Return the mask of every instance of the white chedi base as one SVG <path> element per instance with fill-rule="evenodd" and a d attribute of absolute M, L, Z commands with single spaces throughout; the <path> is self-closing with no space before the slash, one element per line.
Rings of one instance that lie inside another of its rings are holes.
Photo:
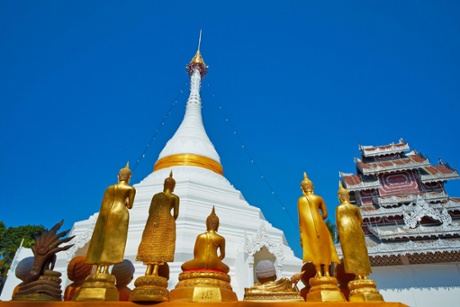
<path fill-rule="evenodd" d="M 176 222 L 176 239 L 175 262 L 169 263 L 170 269 L 169 289 L 173 289 L 177 283 L 182 263 L 192 259 L 195 240 L 197 235 L 206 231 L 205 222 L 214 205 L 220 220 L 220 225 L 218 233 L 226 239 L 226 255 L 224 261 L 230 268 L 231 286 L 241 300 L 244 296 L 244 287 L 251 287 L 254 283 L 254 266 L 259 260 L 268 258 L 275 261 L 278 272 L 278 277 L 290 277 L 301 270 L 301 260 L 295 257 L 291 248 L 289 247 L 282 231 L 273 227 L 265 219 L 259 208 L 249 205 L 240 192 L 233 187 L 225 177 L 204 168 L 180 166 L 161 170 L 152 173 L 139 183 L 134 185 L 137 191 L 133 207 L 130 211 L 130 219 L 127 242 L 125 252 L 125 258 L 131 260 L 135 266 L 136 271 L 134 280 L 144 274 L 146 267 L 135 259 L 147 218 L 151 199 L 154 194 L 163 191 L 164 179 L 168 177 L 171 170 L 176 181 L 176 188 L 174 193 L 180 197 L 179 217 Z M 76 255 L 85 255 L 97 217 L 96 213 L 87 220 L 75 223 L 70 234 L 77 236 L 72 242 L 75 246 L 64 254 L 67 263 Z"/>

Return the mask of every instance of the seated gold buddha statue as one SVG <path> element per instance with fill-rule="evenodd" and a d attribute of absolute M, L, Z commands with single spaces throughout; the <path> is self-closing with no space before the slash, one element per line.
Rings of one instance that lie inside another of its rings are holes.
<path fill-rule="evenodd" d="M 277 301 L 290 302 L 303 302 L 304 300 L 300 295 L 299 291 L 295 285 L 287 278 L 283 278 L 276 280 L 277 277 L 275 267 L 272 261 L 268 260 L 260 260 L 256 267 L 256 276 L 260 283 L 256 283 L 252 288 L 245 288 L 244 300 L 258 302 L 265 301 L 269 301 L 273 302 Z"/>
<path fill-rule="evenodd" d="M 207 231 L 197 236 L 194 248 L 194 259 L 186 262 L 181 266 L 183 272 L 179 276 L 179 282 L 174 289 L 170 293 L 170 301 L 209 302 L 237 301 L 237 298 L 230 285 L 229 267 L 221 261 L 225 258 L 225 239 L 217 233 L 219 225 L 219 219 L 213 206 L 212 211 L 206 221 Z"/>

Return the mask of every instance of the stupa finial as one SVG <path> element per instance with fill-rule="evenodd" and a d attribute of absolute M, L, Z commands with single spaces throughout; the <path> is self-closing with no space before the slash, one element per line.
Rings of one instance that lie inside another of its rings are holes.
<path fill-rule="evenodd" d="M 200 30 L 200 34 L 198 44 L 198 49 L 195 55 L 192 59 L 190 63 L 186 65 L 186 70 L 189 75 L 192 75 L 193 71 L 198 68 L 202 79 L 207 73 L 207 67 L 201 55 L 200 51 L 202 34 L 202 30 Z"/>
<path fill-rule="evenodd" d="M 198 47 L 197 50 L 200 51 L 201 40 L 202 36 L 202 29 L 200 29 L 200 34 L 198 43 Z"/>

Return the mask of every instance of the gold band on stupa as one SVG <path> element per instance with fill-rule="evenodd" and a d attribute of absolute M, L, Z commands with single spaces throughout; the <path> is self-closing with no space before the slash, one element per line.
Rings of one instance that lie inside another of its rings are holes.
<path fill-rule="evenodd" d="M 192 154 L 178 154 L 176 155 L 168 156 L 158 160 L 155 164 L 153 171 L 156 171 L 161 169 L 168 168 L 175 166 L 193 166 L 205 168 L 215 172 L 216 173 L 223 175 L 223 169 L 222 165 L 214 160 L 204 156 Z"/>

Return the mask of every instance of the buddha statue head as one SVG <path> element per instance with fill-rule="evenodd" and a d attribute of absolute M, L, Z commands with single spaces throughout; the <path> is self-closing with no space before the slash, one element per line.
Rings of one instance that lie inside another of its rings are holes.
<path fill-rule="evenodd" d="M 207 231 L 214 230 L 212 231 L 217 231 L 219 226 L 219 219 L 215 212 L 215 208 L 214 205 L 211 214 L 207 217 L 206 221 Z"/>
<path fill-rule="evenodd" d="M 67 272 L 68 278 L 72 281 L 79 283 L 77 282 L 83 282 L 87 276 L 91 273 L 93 265 L 85 263 L 86 257 L 84 256 L 76 256 L 70 261 L 67 267 Z"/>
<path fill-rule="evenodd" d="M 166 178 L 164 182 L 164 191 L 168 190 L 173 193 L 175 186 L 176 183 L 173 177 L 173 174 L 171 170 L 169 177 Z"/>
<path fill-rule="evenodd" d="M 119 181 L 125 181 L 129 183 L 130 179 L 131 179 L 132 173 L 130 169 L 129 168 L 129 162 L 127 162 L 126 166 L 119 171 L 118 178 Z"/>
<path fill-rule="evenodd" d="M 338 194 L 339 201 L 342 203 L 346 201 L 347 202 L 349 202 L 350 198 L 349 191 L 343 187 L 342 182 L 339 181 L 339 189 L 337 194 Z"/>
<path fill-rule="evenodd" d="M 27 277 L 32 269 L 34 264 L 34 257 L 26 257 L 20 261 L 16 267 L 15 272 L 16 277 L 21 280 L 24 281 Z"/>
<path fill-rule="evenodd" d="M 133 273 L 134 275 L 135 270 L 134 266 L 130 260 L 126 259 L 124 259 L 121 263 L 115 264 L 112 269 L 112 274 L 115 275 L 116 279 L 117 286 L 126 286 L 130 283 L 133 278 Z"/>
<path fill-rule="evenodd" d="M 255 270 L 256 276 L 260 283 L 263 284 L 267 282 L 274 281 L 275 281 L 277 277 L 276 274 L 276 270 L 273 262 L 269 260 L 262 260 L 257 263 Z"/>
<path fill-rule="evenodd" d="M 301 187 L 302 191 L 307 192 L 313 192 L 313 184 L 311 180 L 308 177 L 305 171 L 304 173 L 304 179 L 301 183 Z"/>

